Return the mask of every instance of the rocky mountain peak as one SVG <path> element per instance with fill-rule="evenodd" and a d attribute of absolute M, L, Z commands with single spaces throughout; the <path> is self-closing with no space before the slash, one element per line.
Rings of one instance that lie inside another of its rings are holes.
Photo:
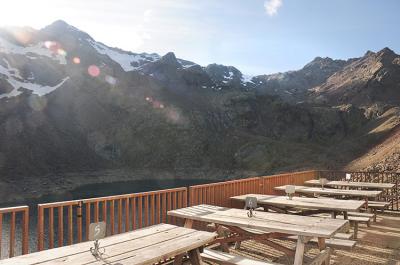
<path fill-rule="evenodd" d="M 45 35 L 45 37 L 48 37 L 58 39 L 63 39 L 67 38 L 71 39 L 71 37 L 73 37 L 79 39 L 93 40 L 90 36 L 90 35 L 85 32 L 84 32 L 73 26 L 62 20 L 57 20 L 40 30 L 41 33 Z"/>
<path fill-rule="evenodd" d="M 161 57 L 160 61 L 164 63 L 172 65 L 176 65 L 178 66 L 180 65 L 174 53 L 172 52 L 168 52 L 168 53 Z"/>

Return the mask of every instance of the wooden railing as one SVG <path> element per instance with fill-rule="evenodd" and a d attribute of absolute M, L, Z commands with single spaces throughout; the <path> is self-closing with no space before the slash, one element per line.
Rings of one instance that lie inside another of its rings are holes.
<path fill-rule="evenodd" d="M 193 186 L 189 187 L 189 204 L 190 206 L 202 204 L 210 204 L 220 206 L 228 207 L 231 205 L 231 201 L 229 198 L 233 196 L 246 194 L 251 193 L 260 193 L 261 189 L 261 185 L 260 178 L 256 177 L 254 178 L 242 179 L 223 182 L 200 185 Z"/>
<path fill-rule="evenodd" d="M 90 222 L 95 222 L 104 221 L 108 225 L 107 230 L 109 235 L 120 233 L 160 223 L 176 223 L 177 219 L 167 216 L 167 211 L 187 206 L 187 188 L 177 188 L 173 189 L 121 195 L 79 200 L 60 202 L 41 204 L 38 205 L 38 251 L 45 249 L 45 238 L 48 242 L 47 247 L 52 249 L 56 244 L 58 247 L 88 240 L 88 230 Z M 45 219 L 48 219 L 47 232 L 45 228 Z M 57 233 L 55 233 L 55 226 L 57 226 Z M 55 241 L 55 234 L 58 235 Z"/>
<path fill-rule="evenodd" d="M 322 170 L 318 172 L 317 178 L 323 177 L 332 180 L 345 180 L 346 173 L 351 173 L 351 181 L 366 182 L 386 183 L 390 183 L 395 184 L 394 188 L 388 190 L 384 190 L 383 194 L 382 194 L 379 199 L 390 202 L 389 209 L 395 211 L 400 211 L 400 172 L 369 172 L 333 171 Z"/>
<path fill-rule="evenodd" d="M 193 186 L 189 187 L 189 205 L 209 204 L 227 207 L 231 207 L 231 202 L 230 197 L 240 195 L 251 193 L 272 194 L 278 194 L 274 189 L 274 187 L 288 184 L 299 185 L 303 185 L 305 180 L 315 179 L 318 175 L 318 171 L 305 171 L 303 172 L 298 172 L 281 174 L 269 176 L 257 177 L 214 183 Z"/>
<path fill-rule="evenodd" d="M 301 172 L 287 173 L 281 174 L 261 177 L 262 185 L 263 188 L 262 193 L 265 194 L 270 194 L 275 195 L 280 193 L 273 189 L 276 187 L 289 184 L 294 185 L 304 185 L 304 182 L 308 180 L 315 179 L 318 175 L 318 171 L 305 171 Z"/>
<path fill-rule="evenodd" d="M 19 207 L 0 208 L 0 260 L 2 256 L 2 248 L 3 232 L 4 224 L 3 220 L 9 215 L 8 230 L 9 230 L 8 247 L 8 257 L 13 257 L 15 254 L 16 238 L 17 227 L 20 223 L 21 237 L 22 242 L 21 247 L 21 253 L 26 255 L 29 251 L 29 206 L 17 206 Z M 21 218 L 21 222 L 18 222 L 18 218 Z"/>

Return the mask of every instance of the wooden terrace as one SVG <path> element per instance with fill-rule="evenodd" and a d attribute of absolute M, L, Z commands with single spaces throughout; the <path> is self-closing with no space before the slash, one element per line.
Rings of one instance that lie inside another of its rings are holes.
<path fill-rule="evenodd" d="M 362 172 L 318 171 L 314 170 L 243 179 L 164 190 L 87 199 L 39 204 L 37 208 L 37 228 L 29 232 L 29 206 L 22 206 L 0 209 L 0 259 L 0 264 L 180 264 L 255 264 L 387 264 L 400 265 L 400 173 L 386 172 L 380 173 Z M 94 244 L 89 232 L 90 225 L 104 222 L 106 227 L 106 237 L 99 240 L 103 253 L 94 255 L 90 248 Z M 257 205 L 254 210 L 243 209 L 247 197 L 257 198 Z M 285 185 L 295 185 L 296 196 L 289 200 L 285 193 Z M 332 182 L 327 188 L 318 187 L 319 178 L 325 178 Z M 351 180 L 345 180 L 345 173 L 351 173 Z M 311 185 L 317 187 L 307 187 L 302 185 Z"/>

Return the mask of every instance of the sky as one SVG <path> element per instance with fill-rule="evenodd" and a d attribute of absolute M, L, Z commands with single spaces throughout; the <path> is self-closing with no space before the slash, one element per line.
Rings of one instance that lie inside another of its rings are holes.
<path fill-rule="evenodd" d="M 39 29 L 60 19 L 90 34 L 94 39 L 112 47 L 117 47 L 134 52 L 155 52 L 162 55 L 172 50 L 179 57 L 203 65 L 214 63 L 235 66 L 244 73 L 252 75 L 273 73 L 299 69 L 317 56 L 344 59 L 362 56 L 368 50 L 377 51 L 385 47 L 389 47 L 396 52 L 400 53 L 399 0 L 172 0 L 14 0 L 0 0 L 0 6 L 3 12 L 0 17 L 0 26 L 28 26 Z"/>

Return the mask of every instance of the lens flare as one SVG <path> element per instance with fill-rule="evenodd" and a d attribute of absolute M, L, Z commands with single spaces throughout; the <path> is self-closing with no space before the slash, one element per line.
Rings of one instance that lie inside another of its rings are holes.
<path fill-rule="evenodd" d="M 113 77 L 109 75 L 108 74 L 105 78 L 106 82 L 113 86 L 116 85 L 117 80 Z"/>
<path fill-rule="evenodd" d="M 74 57 L 72 61 L 74 62 L 72 63 L 79 64 L 80 64 L 81 61 L 79 57 Z"/>
<path fill-rule="evenodd" d="M 62 56 L 66 56 L 67 54 L 68 53 L 64 50 L 60 48 L 58 48 L 57 51 L 58 54 Z"/>
<path fill-rule="evenodd" d="M 50 51 L 54 53 L 58 53 L 58 50 L 61 49 L 60 45 L 58 45 L 60 44 L 54 41 L 45 41 L 44 45 L 45 45 L 46 48 L 50 50 Z"/>
<path fill-rule="evenodd" d="M 96 65 L 90 65 L 88 68 L 88 74 L 93 77 L 95 77 L 99 76 L 100 72 L 99 66 L 98 68 Z"/>

